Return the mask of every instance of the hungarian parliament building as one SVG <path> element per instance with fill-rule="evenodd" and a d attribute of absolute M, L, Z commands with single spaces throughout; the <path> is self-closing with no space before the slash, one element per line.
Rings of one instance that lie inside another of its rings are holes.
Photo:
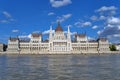
<path fill-rule="evenodd" d="M 105 38 L 99 38 L 95 40 L 89 40 L 87 36 L 85 35 L 87 34 L 80 34 L 76 33 L 74 36 L 74 39 L 71 39 L 71 33 L 69 27 L 68 28 L 67 34 L 65 34 L 59 22 L 56 28 L 54 33 L 53 33 L 52 27 L 50 27 L 49 34 L 49 38 L 48 40 L 44 40 L 43 42 L 42 38 L 42 34 L 37 33 L 33 33 L 32 32 L 31 37 L 28 41 L 28 39 L 21 39 L 18 37 L 10 37 L 8 41 L 8 44 L 7 53 L 26 54 L 74 54 L 91 53 L 106 53 L 110 51 L 109 47 L 109 43 L 107 39 Z"/>

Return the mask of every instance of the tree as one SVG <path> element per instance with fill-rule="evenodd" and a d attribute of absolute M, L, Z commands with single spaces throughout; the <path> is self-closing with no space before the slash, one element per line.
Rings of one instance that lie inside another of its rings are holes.
<path fill-rule="evenodd" d="M 111 51 L 116 51 L 117 50 L 115 45 L 111 44 L 113 45 L 109 45 L 111 46 L 109 47 Z"/>
<path fill-rule="evenodd" d="M 5 43 L 3 46 L 3 51 L 6 51 L 7 49 L 7 45 Z"/>

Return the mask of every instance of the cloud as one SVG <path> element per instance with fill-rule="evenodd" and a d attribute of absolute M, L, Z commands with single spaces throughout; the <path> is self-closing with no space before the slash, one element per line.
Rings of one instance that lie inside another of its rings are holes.
<path fill-rule="evenodd" d="M 70 32 L 70 35 L 73 36 L 78 33 L 76 32 Z M 64 31 L 65 34 L 69 33 L 67 32 L 69 31 Z"/>
<path fill-rule="evenodd" d="M 75 22 L 74 25 L 78 27 L 81 27 L 81 22 Z"/>
<path fill-rule="evenodd" d="M 99 27 L 96 25 L 91 28 L 93 29 L 97 29 Z"/>
<path fill-rule="evenodd" d="M 19 32 L 19 30 L 12 30 L 13 33 Z"/>
<path fill-rule="evenodd" d="M 65 6 L 72 3 L 72 1 L 70 0 L 50 0 L 50 2 L 52 6 L 53 7 L 57 8 L 60 7 Z"/>
<path fill-rule="evenodd" d="M 85 22 L 81 25 L 86 26 L 91 26 L 93 24 L 90 22 Z"/>
<path fill-rule="evenodd" d="M 88 36 L 88 38 L 87 36 L 88 40 L 95 40 L 95 38 Z"/>
<path fill-rule="evenodd" d="M 110 27 L 108 28 L 108 27 L 103 30 L 99 32 L 101 33 L 99 33 L 101 37 L 106 37 L 107 38 L 112 42 L 118 42 L 116 41 L 120 42 L 120 29 L 117 27 Z"/>
<path fill-rule="evenodd" d="M 101 12 L 110 11 L 114 11 L 118 9 L 114 6 L 112 6 L 106 7 L 108 6 L 104 6 L 99 9 L 95 11 L 97 12 Z"/>
<path fill-rule="evenodd" d="M 17 37 L 21 38 L 31 38 L 31 34 L 27 35 L 21 35 Z"/>
<path fill-rule="evenodd" d="M 0 23 L 9 23 L 14 21 L 16 20 L 12 18 L 11 14 L 6 11 L 0 12 L 3 14 L 1 15 L 5 17 L 4 18 L 0 20 Z"/>
<path fill-rule="evenodd" d="M 106 16 L 107 17 L 112 16 L 116 14 L 117 7 L 113 6 L 108 6 L 110 7 L 104 6 L 102 6 L 102 7 L 94 11 L 99 13 L 99 15 Z"/>
<path fill-rule="evenodd" d="M 103 31 L 104 30 L 101 30 L 97 31 L 97 34 L 100 35 Z"/>
<path fill-rule="evenodd" d="M 55 13 L 53 12 L 49 12 L 48 15 L 49 16 L 55 15 Z"/>
<path fill-rule="evenodd" d="M 98 34 L 102 37 L 106 37 L 112 42 L 120 42 L 120 18 L 116 17 L 109 17 L 108 19 L 107 17 L 106 24 L 106 25 L 103 30 L 98 31 Z"/>
<path fill-rule="evenodd" d="M 71 27 L 73 26 L 69 24 L 69 25 L 67 25 L 64 27 L 68 28 L 68 26 L 69 26 L 70 29 Z"/>
<path fill-rule="evenodd" d="M 106 20 L 106 17 L 102 15 L 99 17 L 99 20 Z"/>
<path fill-rule="evenodd" d="M 33 33 L 40 33 L 40 31 L 33 31 Z"/>
<path fill-rule="evenodd" d="M 4 16 L 8 18 L 12 18 L 11 14 L 6 11 L 4 11 L 2 12 Z"/>
<path fill-rule="evenodd" d="M 59 22 L 63 22 L 72 16 L 72 14 L 68 13 L 70 14 L 66 14 L 59 17 L 58 15 L 57 20 L 56 22 L 61 21 Z"/>
<path fill-rule="evenodd" d="M 7 20 L 0 20 L 0 23 L 9 23 L 9 21 Z"/>
<path fill-rule="evenodd" d="M 45 35 L 50 33 L 50 30 L 47 30 L 41 33 L 44 35 Z M 52 33 L 56 32 L 54 31 L 56 30 L 52 30 Z"/>
<path fill-rule="evenodd" d="M 109 41 L 113 43 L 118 42 L 120 42 L 120 17 L 116 17 L 119 16 L 115 14 L 117 14 L 117 10 L 118 8 L 114 6 L 107 6 L 109 7 L 105 6 L 102 6 L 102 7 L 94 11 L 96 12 L 94 16 L 90 17 L 90 20 L 95 21 L 93 23 L 94 25 L 94 23 L 97 24 L 91 28 L 94 29 L 98 28 L 98 26 L 95 26 L 97 25 L 101 26 L 100 30 L 98 32 L 97 30 L 97 35 L 98 33 L 99 37 L 104 37 L 108 38 Z"/>
<path fill-rule="evenodd" d="M 107 18 L 114 16 L 116 13 L 117 7 L 113 6 L 108 6 L 110 7 L 104 6 L 102 6 L 102 7 L 94 11 L 97 12 L 97 15 L 94 15 L 90 17 L 90 20 L 95 21 L 102 21 L 105 20 L 103 21 L 107 20 Z"/>
<path fill-rule="evenodd" d="M 107 23 L 109 24 L 116 25 L 120 25 L 120 18 L 114 17 L 110 17 L 112 18 L 108 18 Z"/>
<path fill-rule="evenodd" d="M 76 32 L 71 32 L 71 36 L 73 36 L 74 35 L 78 33 Z"/>
<path fill-rule="evenodd" d="M 90 18 L 91 20 L 95 21 L 99 18 L 96 16 L 91 16 Z"/>
<path fill-rule="evenodd" d="M 84 22 L 82 22 L 78 21 L 80 22 L 75 22 L 75 24 L 74 25 L 78 27 L 83 27 L 92 26 L 92 23 L 88 21 Z"/>

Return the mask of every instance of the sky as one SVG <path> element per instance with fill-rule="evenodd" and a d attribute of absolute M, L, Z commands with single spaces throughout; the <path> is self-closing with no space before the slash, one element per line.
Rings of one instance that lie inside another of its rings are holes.
<path fill-rule="evenodd" d="M 43 38 L 45 39 L 49 36 L 48 35 L 50 27 L 51 25 L 53 29 L 53 33 L 57 25 L 57 22 L 60 21 L 62 27 L 65 32 L 67 31 L 67 28 L 69 25 L 72 37 L 75 33 L 83 34 L 81 33 L 86 33 L 89 39 L 96 39 L 100 37 L 105 37 L 112 43 L 120 43 L 120 0 L 0 0 L 0 42 L 3 43 L 7 44 L 9 37 L 13 37 L 18 36 L 21 38 L 30 37 L 30 34 L 35 32 L 37 33 L 41 33 L 43 34 Z"/>

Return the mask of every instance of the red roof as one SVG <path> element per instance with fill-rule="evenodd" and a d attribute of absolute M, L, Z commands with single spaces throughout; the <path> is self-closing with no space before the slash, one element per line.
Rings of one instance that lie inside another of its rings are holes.
<path fill-rule="evenodd" d="M 40 37 L 42 35 L 37 33 L 32 33 L 32 37 Z"/>
<path fill-rule="evenodd" d="M 60 27 L 60 22 L 58 22 L 58 25 L 56 29 L 55 28 L 55 32 L 59 31 L 63 32 L 63 30 L 61 26 Z"/>
<path fill-rule="evenodd" d="M 77 36 L 81 38 L 87 37 L 86 36 L 86 34 L 75 34 L 75 37 L 77 37 Z"/>
<path fill-rule="evenodd" d="M 100 38 L 99 40 L 103 41 L 101 42 L 106 42 L 107 40 L 107 38 Z"/>
<path fill-rule="evenodd" d="M 17 38 L 11 38 L 11 36 L 9 40 L 11 41 L 15 41 L 19 39 Z"/>

